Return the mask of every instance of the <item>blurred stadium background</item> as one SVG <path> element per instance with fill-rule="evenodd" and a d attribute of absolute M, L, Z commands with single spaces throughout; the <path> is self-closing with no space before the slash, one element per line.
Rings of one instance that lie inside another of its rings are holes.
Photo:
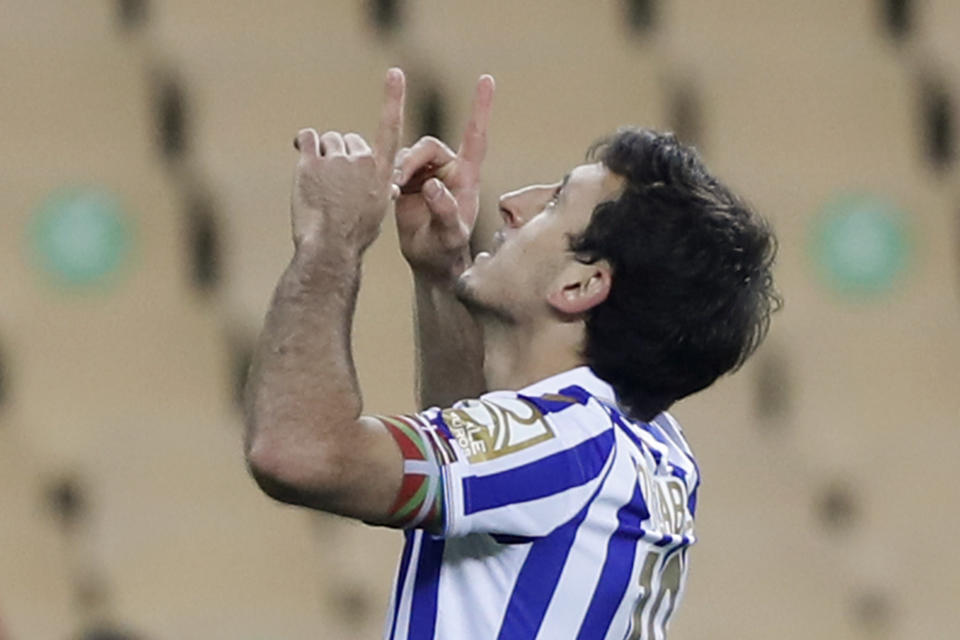
<path fill-rule="evenodd" d="M 960 530 L 955 464 L 960 448 L 960 175 L 957 156 L 960 85 L 960 4 L 955 0 L 615 0 L 531 2 L 410 0 L 253 2 L 4 0 L 0 10 L 0 639 L 21 640 L 124 637 L 149 639 L 378 638 L 400 540 L 397 533 L 276 505 L 259 493 L 243 468 L 237 399 L 255 336 L 276 280 L 290 256 L 288 190 L 295 158 L 291 138 L 303 126 L 374 132 L 384 69 L 396 63 L 409 73 L 407 139 L 429 131 L 457 144 L 476 76 L 490 71 L 498 84 L 478 243 L 495 228 L 497 194 L 532 181 L 552 181 L 580 160 L 590 141 L 626 122 L 672 130 L 699 147 L 712 168 L 772 219 L 780 236 L 779 285 L 787 300 L 764 347 L 742 372 L 674 408 L 699 456 L 705 479 L 687 598 L 673 625 L 673 640 L 957 638 L 960 556 L 953 547 Z M 410 283 L 389 223 L 367 261 L 354 336 L 368 412 L 413 409 Z"/>

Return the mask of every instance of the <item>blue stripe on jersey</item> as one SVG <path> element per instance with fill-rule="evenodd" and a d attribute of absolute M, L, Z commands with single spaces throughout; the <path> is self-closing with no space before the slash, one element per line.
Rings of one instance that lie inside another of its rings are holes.
<path fill-rule="evenodd" d="M 414 537 L 415 531 L 411 530 L 404 531 L 405 540 L 400 563 L 395 591 L 395 598 L 393 610 L 393 618 L 390 631 L 389 640 L 394 640 L 395 636 L 400 603 L 402 599 L 403 591 L 411 556 L 412 549 L 414 544 Z"/>
<path fill-rule="evenodd" d="M 429 534 L 422 531 L 418 533 L 422 536 L 419 554 L 419 560 L 415 580 L 409 627 L 410 632 L 408 636 L 408 640 L 433 640 L 437 615 L 437 604 L 439 581 L 444 548 L 444 539 L 436 538 Z"/>
<path fill-rule="evenodd" d="M 659 540 L 653 543 L 656 547 L 665 547 L 673 543 L 675 538 L 670 534 L 664 534 Z"/>
<path fill-rule="evenodd" d="M 575 405 L 577 402 L 571 402 L 572 398 L 569 400 L 561 400 L 541 397 L 539 396 L 529 396 L 517 393 L 517 397 L 522 399 L 532 404 L 539 409 L 542 414 L 545 415 L 556 413 Z"/>
<path fill-rule="evenodd" d="M 587 503 L 575 517 L 549 534 L 533 543 L 521 568 L 508 602 L 497 640 L 529 640 L 535 637 L 540 627 L 559 580 L 577 532 L 603 483 L 601 482 Z"/>
<path fill-rule="evenodd" d="M 583 484 L 595 478 L 602 469 L 613 448 L 614 434 L 612 429 L 608 429 L 576 446 L 524 465 L 505 471 L 484 476 L 470 476 L 463 478 L 464 511 L 466 515 L 511 504 L 546 497 Z"/>
<path fill-rule="evenodd" d="M 637 422 L 638 425 L 653 436 L 657 441 L 669 447 L 670 443 L 669 439 L 667 438 L 659 424 L 657 424 L 655 420 L 648 422 Z"/>
<path fill-rule="evenodd" d="M 442 420 L 442 414 L 438 412 L 436 415 L 429 419 L 429 422 L 448 440 L 455 440 L 455 438 L 450 431 L 448 425 Z"/>
<path fill-rule="evenodd" d="M 545 415 L 561 411 L 575 404 L 586 405 L 593 397 L 589 392 L 576 385 L 572 385 L 559 390 L 558 396 L 564 396 L 564 400 L 553 399 L 540 396 L 530 396 L 521 394 L 517 394 L 517 396 L 533 404 Z"/>
<path fill-rule="evenodd" d="M 590 640 L 605 637 L 617 609 L 622 601 L 627 590 L 632 572 L 638 541 L 643 534 L 641 523 L 650 516 L 649 512 L 638 483 L 629 502 L 622 506 L 618 512 L 618 527 L 608 542 L 606 558 L 588 609 L 577 636 L 577 640 Z"/>
<path fill-rule="evenodd" d="M 667 561 L 676 553 L 684 553 L 689 547 L 689 542 L 685 536 L 683 539 L 683 544 L 677 546 L 665 552 L 663 558 L 661 562 L 661 566 L 666 566 Z"/>
<path fill-rule="evenodd" d="M 686 451 L 680 450 L 689 461 L 696 473 L 696 481 L 693 488 L 689 493 L 687 507 L 690 512 L 691 516 L 695 516 L 697 501 L 697 490 L 701 482 L 699 466 L 693 456 Z M 673 467 L 673 471 L 674 475 L 686 481 L 686 472 L 678 467 Z M 668 430 L 664 426 L 655 420 L 654 423 L 660 432 Z M 668 421 L 666 426 L 670 426 Z"/>
<path fill-rule="evenodd" d="M 652 455 L 654 457 L 655 463 L 659 465 L 662 456 L 658 451 L 649 447 L 638 437 L 620 417 L 618 413 L 611 409 L 613 419 L 615 423 L 621 427 L 622 432 L 626 434 L 637 447 L 641 451 L 649 451 Z"/>
<path fill-rule="evenodd" d="M 593 396 L 583 388 L 577 385 L 573 385 L 566 387 L 559 390 L 559 394 L 576 399 L 580 403 L 585 405 Z"/>

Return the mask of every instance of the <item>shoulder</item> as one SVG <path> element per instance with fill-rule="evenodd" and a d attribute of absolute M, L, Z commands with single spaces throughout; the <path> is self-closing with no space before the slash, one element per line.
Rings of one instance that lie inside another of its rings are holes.
<path fill-rule="evenodd" d="M 685 486 L 687 493 L 691 495 L 691 514 L 696 500 L 695 494 L 701 482 L 700 469 L 693 452 L 684 435 L 679 423 L 671 414 L 663 412 L 650 421 L 649 426 L 651 430 L 665 446 L 664 473 L 680 480 Z"/>
<path fill-rule="evenodd" d="M 611 429 L 612 423 L 602 404 L 583 390 L 568 389 L 552 391 L 535 388 L 528 388 L 517 391 L 498 391 L 485 394 L 478 398 L 461 401 L 446 409 L 432 409 L 430 414 L 434 421 L 443 425 L 471 463 L 490 461 L 531 449 L 544 451 L 556 448 L 568 448 Z"/>
<path fill-rule="evenodd" d="M 605 476 L 615 452 L 615 435 L 612 421 L 601 403 L 589 394 L 538 384 L 521 390 L 491 392 L 445 409 L 433 408 L 423 417 L 444 434 L 456 452 L 456 458 L 444 468 L 447 508 L 446 535 L 456 537 L 472 532 L 492 532 L 535 537 L 545 535 L 576 514 L 591 497 Z"/>

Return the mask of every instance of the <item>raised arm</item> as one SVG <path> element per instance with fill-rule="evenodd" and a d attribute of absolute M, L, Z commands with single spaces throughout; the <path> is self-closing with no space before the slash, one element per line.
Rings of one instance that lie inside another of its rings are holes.
<path fill-rule="evenodd" d="M 397 223 L 401 249 L 413 272 L 415 291 L 415 337 L 417 357 L 417 392 L 420 407 L 448 406 L 460 399 L 477 396 L 484 392 L 482 335 L 479 327 L 453 293 L 456 279 L 472 263 L 469 241 L 478 214 L 480 169 L 486 153 L 488 128 L 495 85 L 490 75 L 479 78 L 473 102 L 472 112 L 457 154 L 437 138 L 426 137 L 398 154 L 394 181 L 403 189 L 396 206 Z"/>
<path fill-rule="evenodd" d="M 363 252 L 375 239 L 397 189 L 390 182 L 402 119 L 404 77 L 396 68 L 387 74 L 384 106 L 374 151 L 358 134 L 301 130 L 295 142 L 300 154 L 294 180 L 291 208 L 295 253 L 277 286 L 258 343 L 245 394 L 245 450 L 249 468 L 264 491 L 276 499 L 377 522 L 387 523 L 403 477 L 403 461 L 400 450 L 380 420 L 361 417 L 362 401 L 351 353 L 351 330 Z"/>

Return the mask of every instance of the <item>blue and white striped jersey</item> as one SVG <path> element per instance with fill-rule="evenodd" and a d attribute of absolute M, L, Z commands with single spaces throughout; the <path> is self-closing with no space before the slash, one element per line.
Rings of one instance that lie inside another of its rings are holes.
<path fill-rule="evenodd" d="M 693 523 L 700 471 L 676 421 L 664 412 L 648 423 L 630 420 L 617 408 L 614 391 L 585 366 L 543 380 L 517 392 L 493 392 L 448 408 L 426 410 L 411 420 L 431 446 L 442 479 L 444 524 L 442 536 L 415 529 L 407 531 L 384 632 L 389 640 L 592 639 L 664 639 L 669 619 L 682 597 L 687 573 L 687 551 L 694 541 Z"/>

